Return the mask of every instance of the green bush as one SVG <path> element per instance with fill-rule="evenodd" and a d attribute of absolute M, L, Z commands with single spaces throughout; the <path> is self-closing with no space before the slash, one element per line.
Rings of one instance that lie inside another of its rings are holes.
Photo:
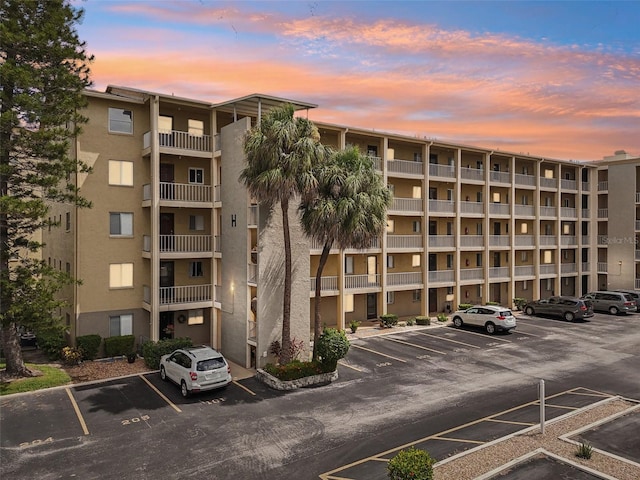
<path fill-rule="evenodd" d="M 77 365 L 81 362 L 82 358 L 82 351 L 78 348 L 66 346 L 62 350 L 62 359 L 66 365 L 73 366 Z"/>
<path fill-rule="evenodd" d="M 437 318 L 439 322 L 446 322 L 448 320 L 448 316 L 444 313 L 441 313 L 437 315 Z"/>
<path fill-rule="evenodd" d="M 172 352 L 177 349 L 182 348 L 189 347 L 193 345 L 191 338 L 176 338 L 174 339 L 167 339 L 156 342 L 150 341 L 143 344 L 142 349 L 142 355 L 144 358 L 145 364 L 150 368 L 155 370 L 159 369 L 159 364 L 161 356 Z"/>
<path fill-rule="evenodd" d="M 466 310 L 469 308 L 473 307 L 473 304 L 469 303 L 462 303 L 458 305 L 458 310 Z"/>
<path fill-rule="evenodd" d="M 328 371 L 332 371 L 336 369 L 338 360 L 345 357 L 348 352 L 350 345 L 350 343 L 346 336 L 345 332 L 343 331 L 325 327 L 321 335 L 318 340 L 317 351 L 318 356 L 324 368 L 328 369 Z"/>
<path fill-rule="evenodd" d="M 517 297 L 513 299 L 514 306 L 519 310 L 519 311 L 523 309 L 524 307 L 528 302 L 527 298 Z"/>
<path fill-rule="evenodd" d="M 488 301 L 487 300 L 486 305 L 498 306 L 501 304 L 498 302 L 492 301 Z"/>
<path fill-rule="evenodd" d="M 384 328 L 390 328 L 398 324 L 398 316 L 395 314 L 387 313 L 389 314 L 384 314 L 379 317 L 380 319 L 380 326 Z"/>
<path fill-rule="evenodd" d="M 57 329 L 48 329 L 37 332 L 37 338 L 38 346 L 47 356 L 51 360 L 60 360 L 62 357 L 62 350 L 67 344 L 62 331 Z"/>
<path fill-rule="evenodd" d="M 402 450 L 394 457 L 390 460 L 387 466 L 389 480 L 431 480 L 433 477 L 433 465 L 435 462 L 425 450 L 416 449 L 412 446 L 407 450 Z"/>
<path fill-rule="evenodd" d="M 125 335 L 121 336 L 117 336 L 105 338 L 105 352 L 107 357 L 122 356 L 126 355 L 134 351 L 135 339 L 134 335 Z"/>
<path fill-rule="evenodd" d="M 82 358 L 85 360 L 93 360 L 97 357 L 100 346 L 102 341 L 102 337 L 96 333 L 91 335 L 86 335 L 77 337 L 76 340 L 77 347 L 82 353 Z"/>
<path fill-rule="evenodd" d="M 350 328 L 352 333 L 356 333 L 357 330 L 361 323 L 362 322 L 360 322 L 356 320 L 352 320 L 349 324 Z"/>
<path fill-rule="evenodd" d="M 575 455 L 580 458 L 587 459 L 587 460 L 591 458 L 592 456 L 593 451 L 593 447 L 587 442 L 586 441 L 582 441 L 578 446 Z"/>
<path fill-rule="evenodd" d="M 411 326 L 415 325 L 416 320 L 414 319 L 416 318 L 409 318 L 408 320 L 407 318 L 406 324 L 407 326 Z"/>
<path fill-rule="evenodd" d="M 301 378 L 312 376 L 333 371 L 332 369 L 328 369 L 327 366 L 319 362 L 303 362 L 298 360 L 294 360 L 286 365 L 275 365 L 270 363 L 264 366 L 264 370 L 273 376 L 283 381 L 295 380 Z"/>
<path fill-rule="evenodd" d="M 414 318 L 417 325 L 422 325 L 422 326 L 431 324 L 431 318 L 427 316 L 418 316 Z"/>

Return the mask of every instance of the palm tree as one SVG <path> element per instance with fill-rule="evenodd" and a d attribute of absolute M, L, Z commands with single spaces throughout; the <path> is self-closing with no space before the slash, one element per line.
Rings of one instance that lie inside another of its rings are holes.
<path fill-rule="evenodd" d="M 290 201 L 298 196 L 304 197 L 316 189 L 316 181 L 313 172 L 314 166 L 325 159 L 325 148 L 320 142 L 320 135 L 314 124 L 306 118 L 294 117 L 294 107 L 290 104 L 285 104 L 268 112 L 247 134 L 244 141 L 244 151 L 247 157 L 247 165 L 240 175 L 240 180 L 257 200 L 270 207 L 279 203 L 282 215 L 285 257 L 282 334 L 282 351 L 279 361 L 284 365 L 292 360 L 290 315 L 291 311 L 292 271 L 291 247 L 288 210 Z"/>
<path fill-rule="evenodd" d="M 373 241 L 381 235 L 386 227 L 387 209 L 391 202 L 391 195 L 382 178 L 375 170 L 371 159 L 360 153 L 357 147 L 351 147 L 333 154 L 328 162 L 318 165 L 316 172 L 318 185 L 316 195 L 304 199 L 300 207 L 302 228 L 309 237 L 324 245 L 316 273 L 314 323 L 314 360 L 317 354 L 315 346 L 322 332 L 320 310 L 322 273 L 331 249 L 334 245 L 339 248 L 369 248 Z"/>

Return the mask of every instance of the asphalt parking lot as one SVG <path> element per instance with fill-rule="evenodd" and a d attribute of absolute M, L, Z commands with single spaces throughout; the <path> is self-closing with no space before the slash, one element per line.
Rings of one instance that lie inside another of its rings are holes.
<path fill-rule="evenodd" d="M 223 390 L 203 393 L 184 400 L 174 384 L 162 382 L 156 372 L 96 384 L 71 386 L 25 395 L 2 397 L 0 415 L 2 424 L 0 473 L 7 478 L 57 478 L 74 475 L 79 478 L 128 478 L 130 471 L 142 472 L 141 478 L 208 474 L 209 478 L 333 478 L 326 472 L 340 472 L 336 478 L 384 479 L 386 462 L 402 445 L 415 444 L 440 459 L 537 423 L 536 384 L 541 377 L 548 381 L 548 419 L 608 396 L 617 394 L 640 399 L 640 375 L 638 371 L 640 348 L 640 314 L 615 317 L 598 313 L 590 321 L 571 323 L 561 320 L 518 316 L 518 328 L 510 334 L 489 335 L 478 329 L 442 326 L 426 329 L 408 329 L 373 337 L 354 339 L 348 356 L 339 363 L 339 379 L 329 386 L 286 393 L 271 390 L 253 378 L 236 381 Z M 83 456 L 83 463 L 66 462 L 71 448 Z M 138 455 L 126 447 L 139 444 L 146 455 Z M 103 454 L 120 459 L 116 464 L 105 464 Z M 186 441 L 194 445 L 187 450 L 180 450 Z"/>

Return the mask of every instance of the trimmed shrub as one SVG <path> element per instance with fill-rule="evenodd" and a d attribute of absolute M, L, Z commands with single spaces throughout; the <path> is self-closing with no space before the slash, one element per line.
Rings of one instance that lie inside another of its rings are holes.
<path fill-rule="evenodd" d="M 388 476 L 389 480 L 432 480 L 433 476 L 433 465 L 435 462 L 425 450 L 415 449 L 413 446 L 406 450 L 402 450 L 394 457 L 390 460 L 387 466 Z"/>
<path fill-rule="evenodd" d="M 406 324 L 407 326 L 411 326 L 415 325 L 416 321 L 414 318 L 409 318 L 411 319 L 407 319 Z"/>
<path fill-rule="evenodd" d="M 97 357 L 100 346 L 102 341 L 102 337 L 97 334 L 93 334 L 76 337 L 76 343 L 77 347 L 82 353 L 82 360 L 93 360 Z"/>
<path fill-rule="evenodd" d="M 350 343 L 346 336 L 345 332 L 343 331 L 325 327 L 321 335 L 318 340 L 317 351 L 318 356 L 326 371 L 334 371 L 337 367 L 337 362 L 347 354 L 350 346 Z"/>
<path fill-rule="evenodd" d="M 150 368 L 155 370 L 159 369 L 159 364 L 161 356 L 172 352 L 177 349 L 182 348 L 189 347 L 193 345 L 191 338 L 176 338 L 174 339 L 167 339 L 156 342 L 149 341 L 142 345 L 142 353 L 146 365 Z"/>
<path fill-rule="evenodd" d="M 427 316 L 418 316 L 414 318 L 417 325 L 422 325 L 422 326 L 431 324 L 431 318 Z"/>
<path fill-rule="evenodd" d="M 264 370 L 268 373 L 282 381 L 288 381 L 316 375 L 333 371 L 333 369 L 328 369 L 327 366 L 319 362 L 312 361 L 310 362 L 303 362 L 298 360 L 294 360 L 286 365 L 275 365 L 270 363 L 264 366 Z"/>
<path fill-rule="evenodd" d="M 380 326 L 384 328 L 390 328 L 398 324 L 398 316 L 395 314 L 387 313 L 389 314 L 384 314 L 379 317 L 380 319 Z"/>
<path fill-rule="evenodd" d="M 522 310 L 524 307 L 528 302 L 526 298 L 518 297 L 517 297 L 513 299 L 513 301 L 514 305 L 518 311 Z"/>
<path fill-rule="evenodd" d="M 444 313 L 441 313 L 437 315 L 437 318 L 439 322 L 446 322 L 448 320 L 448 316 Z"/>
<path fill-rule="evenodd" d="M 469 303 L 462 303 L 458 305 L 458 310 L 465 310 L 469 308 L 473 307 L 473 304 Z"/>
<path fill-rule="evenodd" d="M 134 351 L 135 339 L 134 335 L 125 335 L 121 336 L 117 336 L 105 338 L 105 352 L 107 357 L 122 356 L 126 355 Z"/>
<path fill-rule="evenodd" d="M 349 325 L 350 327 L 351 333 L 356 333 L 357 330 L 361 323 L 362 322 L 360 322 L 356 320 L 352 320 Z"/>
<path fill-rule="evenodd" d="M 55 329 L 45 329 L 37 332 L 37 338 L 38 346 L 47 356 L 51 360 L 60 360 L 62 357 L 62 350 L 67 344 L 62 331 Z"/>
<path fill-rule="evenodd" d="M 501 304 L 498 302 L 492 301 L 488 301 L 487 300 L 486 305 L 498 306 Z"/>

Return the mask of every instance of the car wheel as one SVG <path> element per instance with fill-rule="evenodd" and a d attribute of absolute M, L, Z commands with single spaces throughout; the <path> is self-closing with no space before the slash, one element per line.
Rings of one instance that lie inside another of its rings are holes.
<path fill-rule="evenodd" d="M 609 313 L 612 315 L 617 315 L 619 312 L 618 308 L 614 306 L 611 306 L 609 309 Z"/>
<path fill-rule="evenodd" d="M 454 316 L 453 323 L 456 328 L 460 328 L 462 326 L 463 322 L 461 318 L 459 317 L 455 317 Z"/>
<path fill-rule="evenodd" d="M 529 315 L 530 316 L 534 315 L 534 311 L 532 307 L 526 307 L 525 310 L 525 314 Z"/>
<path fill-rule="evenodd" d="M 181 382 L 181 393 L 184 398 L 187 398 L 189 395 L 189 391 L 187 388 L 186 382 L 183 379 Z"/>
<path fill-rule="evenodd" d="M 486 332 L 489 334 L 493 334 L 496 333 L 496 327 L 493 323 L 489 322 L 485 325 Z"/>
<path fill-rule="evenodd" d="M 569 322 L 571 322 L 573 321 L 575 317 L 573 313 L 571 312 L 566 312 L 564 315 L 564 319 Z"/>
<path fill-rule="evenodd" d="M 162 367 L 161 365 L 160 370 L 160 376 L 163 381 L 165 381 L 167 380 L 166 371 L 163 365 Z"/>

